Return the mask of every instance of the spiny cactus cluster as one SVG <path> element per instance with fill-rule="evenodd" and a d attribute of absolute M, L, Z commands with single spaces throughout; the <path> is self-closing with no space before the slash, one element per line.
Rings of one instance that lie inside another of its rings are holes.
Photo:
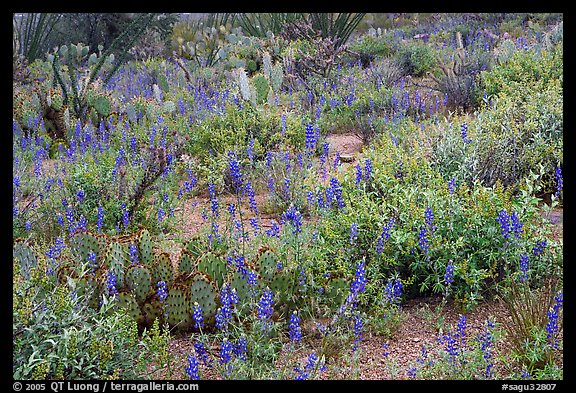
<path fill-rule="evenodd" d="M 254 105 L 268 103 L 273 104 L 274 94 L 279 92 L 281 88 L 283 80 L 283 69 L 281 63 L 272 64 L 271 56 L 268 52 L 264 52 L 263 57 L 263 67 L 262 72 L 258 72 L 254 74 L 249 78 L 244 68 L 240 68 L 236 69 L 234 75 L 239 86 L 242 97 Z"/>
<path fill-rule="evenodd" d="M 194 323 L 192 316 L 194 304 L 198 304 L 202 310 L 207 330 L 214 325 L 216 312 L 221 305 L 219 292 L 227 282 L 240 298 L 239 312 L 249 311 L 250 299 L 269 287 L 277 296 L 276 306 L 281 306 L 287 303 L 294 290 L 294 274 L 282 265 L 274 252 L 267 248 L 261 248 L 253 260 L 238 265 L 230 262 L 223 256 L 211 251 L 201 252 L 198 242 L 194 240 L 188 242 L 175 262 L 169 253 L 154 251 L 151 235 L 145 228 L 133 234 L 121 236 L 109 236 L 87 232 L 79 232 L 73 235 L 68 242 L 72 257 L 61 257 L 57 262 L 56 277 L 61 284 L 73 284 L 77 295 L 85 297 L 90 307 L 99 308 L 103 294 L 116 296 L 118 306 L 124 309 L 142 327 L 151 326 L 155 319 L 181 330 L 193 329 Z M 27 279 L 31 271 L 38 263 L 33 250 L 21 240 L 14 243 L 14 258 L 18 260 L 20 273 Z"/>

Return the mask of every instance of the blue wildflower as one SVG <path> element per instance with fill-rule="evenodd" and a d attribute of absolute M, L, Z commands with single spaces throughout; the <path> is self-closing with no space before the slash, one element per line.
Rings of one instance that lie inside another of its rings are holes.
<path fill-rule="evenodd" d="M 200 379 L 198 366 L 198 361 L 196 357 L 191 355 L 188 355 L 187 360 L 188 358 L 188 365 L 186 368 L 186 374 L 189 376 L 190 380 L 198 380 Z"/>
<path fill-rule="evenodd" d="M 139 263 L 138 250 L 137 246 L 133 243 L 130 243 L 129 248 L 129 252 L 131 264 L 131 266 Z"/>
<path fill-rule="evenodd" d="M 362 168 L 359 164 L 354 168 L 356 168 L 355 177 L 355 185 L 358 186 L 361 182 L 363 178 L 363 173 Z"/>
<path fill-rule="evenodd" d="M 100 231 L 101 233 L 103 224 L 104 218 L 104 210 L 103 208 L 99 206 L 97 209 L 97 229 L 99 233 Z"/>
<path fill-rule="evenodd" d="M 468 130 L 468 126 L 466 122 L 463 122 L 461 126 L 461 133 L 462 139 L 464 143 L 470 143 L 471 141 L 472 140 L 468 138 L 467 134 Z"/>
<path fill-rule="evenodd" d="M 519 278 L 520 282 L 525 282 L 528 278 L 529 262 L 529 258 L 527 254 L 521 254 L 520 257 L 520 264 L 519 268 L 520 272 L 520 276 Z"/>
<path fill-rule="evenodd" d="M 192 316 L 194 321 L 194 328 L 200 329 L 204 327 L 204 323 L 203 321 L 204 319 L 202 309 L 196 301 L 193 306 L 193 312 Z"/>
<path fill-rule="evenodd" d="M 158 281 L 157 284 L 157 294 L 159 299 L 161 303 L 164 303 L 168 295 L 167 290 L 166 283 L 163 281 Z"/>
<path fill-rule="evenodd" d="M 453 177 L 449 180 L 448 184 L 449 188 L 449 193 L 452 194 L 454 193 L 457 186 L 456 182 L 454 177 Z"/>
<path fill-rule="evenodd" d="M 258 303 L 257 308 L 258 313 L 257 315 L 260 320 L 267 326 L 268 322 L 271 317 L 273 313 L 273 304 L 274 304 L 272 291 L 268 287 L 262 295 L 261 299 Z"/>
<path fill-rule="evenodd" d="M 350 244 L 354 244 L 358 238 L 358 224 L 353 222 L 350 228 Z"/>
<path fill-rule="evenodd" d="M 366 159 L 365 164 L 364 172 L 364 176 L 366 181 L 369 182 L 371 177 L 372 171 L 372 162 L 370 159 Z"/>
<path fill-rule="evenodd" d="M 291 205 L 282 215 L 282 219 L 283 223 L 288 222 L 294 227 L 292 234 L 296 234 L 301 232 L 302 220 L 302 216 L 300 212 L 293 206 L 295 205 Z"/>
<path fill-rule="evenodd" d="M 452 260 L 449 260 L 448 264 L 446 267 L 444 279 L 445 284 L 446 288 L 446 296 L 448 293 L 450 288 L 453 283 L 454 271 L 454 265 Z"/>
<path fill-rule="evenodd" d="M 549 320 L 546 327 L 547 334 L 548 344 L 554 349 L 558 348 L 558 339 L 559 325 L 558 321 L 560 316 L 560 312 L 563 306 L 563 293 L 559 292 L 554 298 L 555 302 L 554 307 L 550 308 L 547 314 Z"/>
<path fill-rule="evenodd" d="M 296 343 L 300 341 L 302 337 L 302 333 L 300 325 L 300 319 L 296 311 L 293 311 L 293 312 L 290 317 L 289 322 L 289 335 L 291 342 Z"/>
<path fill-rule="evenodd" d="M 563 188 L 563 181 L 562 168 L 559 166 L 558 166 L 555 171 L 555 175 L 557 183 L 557 185 L 556 190 L 554 195 L 557 197 L 561 195 L 560 194 Z"/>

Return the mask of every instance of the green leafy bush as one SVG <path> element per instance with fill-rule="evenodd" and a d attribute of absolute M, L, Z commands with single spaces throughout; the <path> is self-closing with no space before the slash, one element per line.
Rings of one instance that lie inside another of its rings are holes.
<path fill-rule="evenodd" d="M 436 58 L 433 49 L 428 45 L 418 42 L 416 43 L 409 43 L 400 48 L 396 55 L 402 68 L 403 68 L 404 75 L 410 75 L 418 77 L 426 75 L 426 73 L 432 71 L 436 63 Z"/>

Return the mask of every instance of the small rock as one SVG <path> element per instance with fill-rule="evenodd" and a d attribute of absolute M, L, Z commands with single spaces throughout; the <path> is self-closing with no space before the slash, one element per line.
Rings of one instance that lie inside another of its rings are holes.
<path fill-rule="evenodd" d="M 340 161 L 344 162 L 345 163 L 349 163 L 354 161 L 355 159 L 356 158 L 352 155 L 342 155 L 341 153 L 340 157 Z"/>
<path fill-rule="evenodd" d="M 412 341 L 415 342 L 419 342 L 420 340 L 420 338 L 413 338 Z"/>

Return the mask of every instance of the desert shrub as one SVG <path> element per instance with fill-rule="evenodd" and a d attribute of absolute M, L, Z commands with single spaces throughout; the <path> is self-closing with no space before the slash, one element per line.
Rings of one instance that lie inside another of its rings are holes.
<path fill-rule="evenodd" d="M 507 94 L 513 93 L 517 88 L 518 84 L 523 84 L 528 85 L 537 82 L 541 82 L 544 86 L 559 80 L 561 83 L 563 79 L 563 58 L 561 45 L 553 48 L 549 51 L 542 51 L 538 53 L 534 51 L 522 50 L 514 50 L 511 57 L 503 59 L 501 63 L 493 66 L 491 70 L 482 72 L 481 76 L 483 86 L 489 96 L 496 96 L 502 93 Z"/>
<path fill-rule="evenodd" d="M 434 51 L 430 46 L 419 42 L 415 43 L 411 42 L 404 45 L 397 53 L 398 60 L 403 70 L 404 75 L 410 75 L 418 77 L 426 75 L 426 73 L 432 71 L 436 64 L 436 59 Z"/>
<path fill-rule="evenodd" d="M 89 307 L 82 297 L 77 296 L 72 286 L 57 283 L 55 274 L 47 275 L 45 271 L 46 266 L 41 263 L 32 273 L 30 281 L 22 278 L 15 267 L 13 297 L 15 302 L 13 312 L 13 333 L 14 339 L 13 378 L 18 379 L 90 379 L 119 378 L 133 379 L 142 377 L 146 372 L 141 354 L 145 348 L 139 340 L 137 326 L 130 316 L 118 310 L 113 299 L 104 299 L 104 304 L 98 311 Z"/>
<path fill-rule="evenodd" d="M 365 34 L 349 45 L 349 49 L 357 54 L 364 68 L 370 66 L 375 59 L 385 57 L 390 56 L 392 52 L 391 45 L 383 36 L 374 34 Z"/>
<path fill-rule="evenodd" d="M 437 137 L 433 143 L 433 163 L 445 176 L 454 176 L 458 179 L 470 183 L 477 180 L 488 186 L 493 186 L 497 180 L 508 186 L 517 187 L 521 179 L 533 172 L 542 176 L 538 191 L 546 193 L 554 191 L 555 185 L 554 169 L 562 163 L 563 99 L 561 80 L 554 78 L 551 63 L 549 63 L 548 72 L 537 72 L 543 78 L 535 79 L 533 71 L 517 71 L 505 79 L 502 75 L 502 68 L 498 67 L 493 72 L 482 73 L 489 87 L 496 95 L 488 95 L 482 108 L 473 119 L 452 119 L 451 123 L 439 124 L 432 127 L 432 131 Z M 436 135 L 434 129 L 442 131 Z"/>

